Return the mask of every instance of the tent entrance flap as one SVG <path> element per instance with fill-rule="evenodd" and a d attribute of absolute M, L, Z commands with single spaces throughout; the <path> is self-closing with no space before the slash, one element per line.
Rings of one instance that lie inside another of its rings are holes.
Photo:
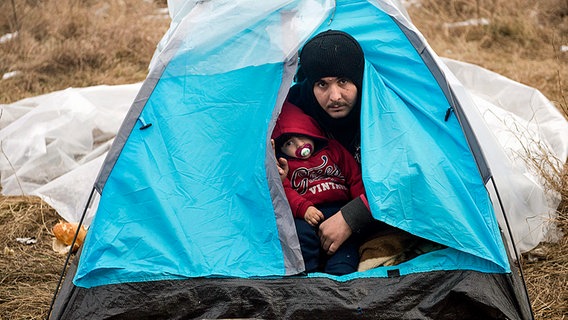
<path fill-rule="evenodd" d="M 118 158 L 103 190 L 98 212 L 93 221 L 87 240 L 95 244 L 84 250 L 75 280 L 75 284 L 86 287 L 112 283 L 215 275 L 235 277 L 286 275 L 284 260 L 266 175 L 265 165 L 267 132 L 280 81 L 274 81 L 282 78 L 282 64 L 246 68 L 213 76 L 189 75 L 183 78 L 164 78 L 158 83 L 140 116 L 153 125 L 143 130 L 133 129 Z M 180 97 L 170 94 L 175 87 L 185 93 Z M 224 93 L 223 104 L 217 101 L 219 91 Z M 108 243 L 121 244 L 108 251 Z M 240 97 L 233 101 L 229 96 Z M 239 91 L 231 95 L 230 90 Z"/>

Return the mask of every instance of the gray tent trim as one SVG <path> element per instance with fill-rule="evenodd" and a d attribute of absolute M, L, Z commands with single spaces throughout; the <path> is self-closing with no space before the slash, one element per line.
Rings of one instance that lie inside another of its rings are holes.
<path fill-rule="evenodd" d="M 451 109 L 447 111 L 446 117 L 451 116 L 451 111 L 455 114 L 461 125 L 469 146 L 472 151 L 484 183 L 487 183 L 491 176 L 491 172 L 487 164 L 487 162 L 473 129 L 462 110 L 463 108 L 456 98 L 455 94 L 449 85 L 443 73 L 438 66 L 432 55 L 418 34 L 408 28 L 398 20 L 392 19 L 413 45 L 438 83 L 451 106 Z"/>
<path fill-rule="evenodd" d="M 102 194 L 104 186 L 125 144 L 125 143 L 136 124 L 140 120 L 141 124 L 138 128 L 142 130 L 151 125 L 151 123 L 143 123 L 143 119 L 139 119 L 140 114 L 142 111 L 166 67 L 167 63 L 165 63 L 151 70 L 147 78 L 144 82 L 132 105 L 127 114 L 107 155 L 103 166 L 102 166 L 94 186 L 98 193 Z"/>

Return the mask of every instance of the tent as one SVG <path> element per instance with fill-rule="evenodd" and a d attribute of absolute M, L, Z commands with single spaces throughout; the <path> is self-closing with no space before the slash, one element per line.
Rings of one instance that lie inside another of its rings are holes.
<path fill-rule="evenodd" d="M 117 132 L 142 83 L 121 85 L 71 88 L 21 100 L 5 105 L 1 103 L 0 136 L 4 153 L 0 159 L 0 182 L 3 195 L 34 195 L 41 198 L 57 211 L 64 221 L 77 222 L 82 219 L 84 225 L 89 225 L 97 209 L 98 197 L 93 198 L 84 218 L 82 214 L 97 174 Z M 537 90 L 475 65 L 449 59 L 442 57 L 441 61 L 455 75 L 481 115 L 476 124 L 476 135 L 485 137 L 480 140 L 499 189 L 501 202 L 506 212 L 518 252 L 528 252 L 542 241 L 555 241 L 559 239 L 555 228 L 556 212 L 560 199 L 557 193 L 546 188 L 540 173 L 525 160 L 532 158 L 558 159 L 553 170 L 561 171 L 568 155 L 568 121 L 549 100 Z M 176 2 L 170 2 L 172 10 L 176 8 Z"/>
<path fill-rule="evenodd" d="M 484 153 L 493 142 L 479 140 L 488 136 L 471 99 L 443 62 L 432 51 L 395 2 L 350 0 L 342 1 L 307 0 L 301 1 L 188 1 L 175 7 L 172 25 L 153 61 L 149 74 L 132 105 L 101 168 L 91 198 L 101 197 L 79 257 L 72 263 L 51 312 L 52 319 L 268 318 L 456 319 L 532 319 L 532 314 L 511 238 L 492 171 Z M 429 252 L 395 266 L 382 267 L 338 277 L 320 273 L 303 274 L 303 263 L 289 208 L 280 183 L 268 138 L 297 68 L 296 53 L 307 39 L 325 29 L 345 30 L 360 42 L 366 57 L 362 104 L 362 172 L 373 217 L 420 237 L 444 245 L 444 249 Z"/>

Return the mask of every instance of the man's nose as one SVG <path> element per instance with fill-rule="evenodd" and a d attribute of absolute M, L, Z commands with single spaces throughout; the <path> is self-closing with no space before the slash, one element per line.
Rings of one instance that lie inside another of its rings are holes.
<path fill-rule="evenodd" d="M 340 88 L 336 85 L 331 85 L 329 88 L 329 97 L 331 101 L 339 101 L 341 98 L 341 92 Z"/>

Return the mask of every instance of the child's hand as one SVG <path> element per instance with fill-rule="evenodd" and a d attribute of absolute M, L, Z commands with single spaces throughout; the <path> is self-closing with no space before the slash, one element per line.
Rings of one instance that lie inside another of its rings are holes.
<path fill-rule="evenodd" d="M 324 216 L 322 212 L 316 208 L 312 206 L 309 206 L 305 213 L 304 217 L 305 221 L 309 223 L 312 226 L 317 226 L 320 222 L 324 220 Z"/>
<path fill-rule="evenodd" d="M 286 179 L 289 169 L 287 160 L 283 158 L 277 158 L 277 167 L 279 175 L 282 181 Z M 273 151 L 276 157 L 274 139 L 271 139 L 271 144 Z"/>
<path fill-rule="evenodd" d="M 282 181 L 284 181 L 287 177 L 289 170 L 289 168 L 287 160 L 284 158 L 278 158 L 277 161 L 277 165 L 279 174 Z"/>

